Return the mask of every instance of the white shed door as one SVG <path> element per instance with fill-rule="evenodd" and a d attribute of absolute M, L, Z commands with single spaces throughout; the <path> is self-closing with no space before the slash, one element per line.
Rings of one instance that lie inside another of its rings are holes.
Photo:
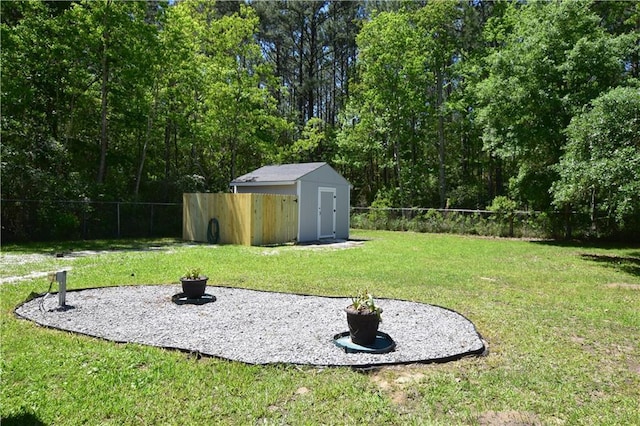
<path fill-rule="evenodd" d="M 336 189 L 334 188 L 319 187 L 318 194 L 318 239 L 327 238 L 335 238 L 336 220 Z"/>

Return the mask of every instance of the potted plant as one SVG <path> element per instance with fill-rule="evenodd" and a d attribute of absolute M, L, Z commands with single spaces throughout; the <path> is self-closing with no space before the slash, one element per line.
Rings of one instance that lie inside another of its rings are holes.
<path fill-rule="evenodd" d="M 192 268 L 188 269 L 184 276 L 180 278 L 184 295 L 188 298 L 195 298 L 202 297 L 205 293 L 206 286 L 208 278 L 207 276 L 201 275 L 201 272 L 199 268 Z"/>
<path fill-rule="evenodd" d="M 352 342 L 361 345 L 370 345 L 375 341 L 379 325 L 381 318 L 382 308 L 376 305 L 374 297 L 366 290 L 352 298 L 352 303 L 345 308 L 350 335 Z"/>

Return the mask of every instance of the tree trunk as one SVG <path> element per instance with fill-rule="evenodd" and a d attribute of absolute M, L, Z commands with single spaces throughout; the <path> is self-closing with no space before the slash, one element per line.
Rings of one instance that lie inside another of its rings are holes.
<path fill-rule="evenodd" d="M 305 111 L 304 74 L 304 42 L 305 26 L 305 22 L 304 13 L 302 15 L 300 26 L 299 51 L 298 76 L 298 88 L 297 99 L 299 115 L 299 124 L 303 125 L 306 121 Z"/>
<path fill-rule="evenodd" d="M 148 117 L 144 143 L 143 144 L 139 166 L 137 171 L 134 192 L 134 196 L 137 200 L 139 194 L 139 190 L 141 179 L 142 174 L 146 158 L 146 154 L 148 145 L 151 135 L 151 131 L 153 127 L 154 120 L 157 109 L 158 95 L 158 86 L 156 82 L 154 85 L 154 99 L 152 109 L 149 114 Z"/>
<path fill-rule="evenodd" d="M 169 190 L 169 184 L 171 164 L 171 146 L 172 124 L 171 120 L 168 116 L 165 123 L 164 146 L 164 180 L 163 184 L 164 188 L 164 195 L 168 194 Z"/>
<path fill-rule="evenodd" d="M 315 81 L 317 64 L 317 22 L 315 12 L 315 10 L 312 10 L 309 26 L 310 37 L 309 46 L 309 60 L 307 72 L 307 76 L 308 80 L 306 85 L 307 89 L 307 113 L 305 122 L 314 117 L 315 115 L 314 111 L 315 101 L 315 92 L 317 84 Z"/>
<path fill-rule="evenodd" d="M 595 185 L 592 189 L 591 200 L 590 212 L 591 230 L 594 234 L 597 232 L 596 209 L 596 190 Z"/>
<path fill-rule="evenodd" d="M 445 153 L 444 121 L 443 104 L 443 75 L 442 70 L 438 69 L 436 73 L 437 96 L 437 100 L 436 104 L 438 121 L 437 125 L 438 139 L 439 174 L 440 208 L 445 208 L 447 203 L 446 198 Z"/>
<path fill-rule="evenodd" d="M 401 207 L 405 207 L 406 195 L 405 197 L 404 190 L 403 181 L 401 171 L 401 158 L 400 152 L 398 131 L 396 134 L 394 138 L 395 140 L 393 143 L 393 154 L 395 162 L 395 172 L 397 181 L 397 185 L 400 197 Z"/>
<path fill-rule="evenodd" d="M 571 212 L 571 204 L 570 206 L 569 204 L 565 206 L 565 240 L 570 240 L 572 237 L 572 233 Z"/>
<path fill-rule="evenodd" d="M 100 160 L 97 178 L 97 183 L 101 185 L 105 181 L 107 165 L 106 162 L 106 156 L 108 148 L 108 127 L 107 112 L 108 114 L 109 68 L 108 53 L 110 36 L 107 19 L 108 13 L 108 9 L 112 0 L 106 2 L 106 9 L 103 21 L 104 29 L 102 35 L 102 40 L 103 44 L 101 65 L 102 71 L 101 94 L 101 117 Z"/>

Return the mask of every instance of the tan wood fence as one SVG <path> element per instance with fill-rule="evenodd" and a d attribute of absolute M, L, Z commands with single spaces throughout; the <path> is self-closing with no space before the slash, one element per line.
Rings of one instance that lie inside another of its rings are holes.
<path fill-rule="evenodd" d="M 255 246 L 286 243 L 296 240 L 298 231 L 298 211 L 297 196 L 291 195 L 257 194 L 253 193 L 241 194 L 217 193 L 184 193 L 183 198 L 183 240 L 224 244 L 251 245 Z"/>

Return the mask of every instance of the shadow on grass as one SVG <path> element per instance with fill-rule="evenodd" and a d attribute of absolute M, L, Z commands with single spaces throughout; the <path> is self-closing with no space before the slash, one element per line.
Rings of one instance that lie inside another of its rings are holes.
<path fill-rule="evenodd" d="M 640 276 L 640 252 L 632 253 L 627 256 L 614 256 L 606 255 L 586 254 L 582 254 L 581 257 L 586 260 L 592 261 L 603 264 L 608 267 L 619 270 L 634 276 Z"/>
<path fill-rule="evenodd" d="M 6 253 L 17 252 L 23 252 L 26 250 L 37 253 L 47 254 L 66 253 L 77 251 L 114 251 L 127 250 L 136 251 L 147 250 L 152 247 L 156 248 L 167 247 L 186 243 L 180 239 L 163 238 L 165 239 L 123 239 L 101 240 L 58 241 L 2 245 L 2 251 Z"/>
<path fill-rule="evenodd" d="M 640 242 L 636 243 L 603 241 L 584 241 L 572 240 L 568 241 L 560 240 L 533 240 L 529 242 L 538 245 L 544 245 L 558 247 L 593 249 L 614 249 L 619 250 L 640 249 Z"/>
<path fill-rule="evenodd" d="M 635 250 L 621 255 L 613 254 L 598 254 L 586 253 L 580 254 L 580 257 L 585 260 L 599 263 L 606 267 L 618 270 L 634 276 L 640 276 L 640 250 L 633 249 L 640 249 L 640 244 L 605 242 L 553 241 L 532 241 L 531 243 L 535 244 L 574 248 L 591 249 L 620 250 Z"/>
<path fill-rule="evenodd" d="M 38 418 L 38 417 L 31 413 L 22 412 L 17 414 L 6 417 L 0 419 L 2 426 L 42 426 L 47 425 Z"/>

